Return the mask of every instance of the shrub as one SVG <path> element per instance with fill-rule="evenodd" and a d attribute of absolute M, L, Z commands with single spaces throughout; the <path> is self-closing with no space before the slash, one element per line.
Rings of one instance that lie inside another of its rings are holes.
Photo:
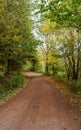
<path fill-rule="evenodd" d="M 7 96 L 15 90 L 15 89 L 23 87 L 23 85 L 25 78 L 21 73 L 13 73 L 13 75 L 10 75 L 6 77 L 4 77 L 2 82 L 0 82 L 0 99 L 2 99 Z"/>
<path fill-rule="evenodd" d="M 67 84 L 69 84 L 69 88 L 74 92 L 77 93 L 81 93 L 81 81 L 71 81 Z"/>
<path fill-rule="evenodd" d="M 25 77 L 21 74 L 15 73 L 17 74 L 15 74 L 11 77 L 12 87 L 13 88 L 22 87 L 23 85 L 23 84 Z"/>

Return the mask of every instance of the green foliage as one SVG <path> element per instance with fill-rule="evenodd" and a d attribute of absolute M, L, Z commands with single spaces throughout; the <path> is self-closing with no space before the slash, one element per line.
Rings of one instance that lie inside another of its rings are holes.
<path fill-rule="evenodd" d="M 37 51 L 36 49 L 39 43 L 39 41 L 35 39 L 32 33 L 33 26 L 32 24 L 30 6 L 31 1 L 29 0 L 1 0 L 0 5 L 0 75 L 1 77 L 0 82 L 0 98 L 4 97 L 17 88 L 22 86 L 24 79 L 22 75 L 20 73 L 23 67 L 27 60 L 31 62 L 33 70 L 34 70 L 34 66 L 36 65 L 37 61 Z"/>
<path fill-rule="evenodd" d="M 81 57 L 80 59 L 81 55 L 81 5 L 80 7 L 81 0 L 75 1 L 77 0 L 72 0 L 68 1 L 64 0 L 53 0 L 43 1 L 41 0 L 41 3 L 39 3 L 40 7 L 40 11 L 42 16 L 43 14 L 43 19 L 41 19 L 47 21 L 49 20 L 51 25 L 53 25 L 55 26 L 52 26 L 52 31 L 51 29 L 50 34 L 46 33 L 48 34 L 46 35 L 51 35 L 52 38 L 54 35 L 53 43 L 54 42 L 59 45 L 57 46 L 54 47 L 58 50 L 59 55 L 61 56 L 60 58 L 64 64 L 65 72 L 66 70 L 68 81 L 71 77 L 72 80 L 76 80 L 78 79 L 81 72 Z M 46 29 L 48 29 L 47 26 L 46 27 L 45 25 Z M 55 42 L 54 40 L 55 38 L 56 40 Z M 59 66 L 58 69 L 59 71 Z M 53 60 L 53 57 L 52 58 Z"/>
<path fill-rule="evenodd" d="M 1 83 L 0 81 L 0 99 L 2 99 L 11 94 L 12 93 L 14 93 L 12 92 L 19 88 L 23 87 L 24 82 L 25 78 L 22 74 L 18 73 L 13 73 L 13 74 L 9 76 L 4 78 L 3 76 Z"/>
<path fill-rule="evenodd" d="M 68 86 L 69 84 L 69 88 L 73 91 L 72 92 L 78 93 L 76 94 L 81 94 L 81 81 L 77 81 L 73 80 L 75 81 L 69 81 Z"/>
<path fill-rule="evenodd" d="M 81 27 L 81 22 L 80 17 L 81 19 L 81 5 L 80 7 L 81 0 L 69 0 L 71 1 L 62 0 L 58 1 L 60 0 L 51 0 L 50 2 L 46 2 L 46 3 L 41 0 L 40 9 L 40 10 L 44 15 L 46 17 L 52 20 L 53 21 L 55 21 L 58 25 L 63 26 L 68 26 L 78 28 L 80 31 Z"/>
<path fill-rule="evenodd" d="M 60 79 L 61 78 L 62 79 L 66 77 L 66 76 L 65 72 L 57 72 L 55 75 L 56 77 Z"/>
<path fill-rule="evenodd" d="M 25 62 L 25 60 L 30 54 L 30 48 L 33 49 L 33 45 L 35 44 L 35 41 L 32 45 L 30 41 L 34 42 L 33 41 L 34 38 L 31 32 L 32 25 L 30 17 L 31 17 L 30 8 L 30 2 L 25 0 L 17 0 L 11 1 L 13 0 L 7 1 L 9 0 L 2 0 L 0 4 L 0 37 L 0 63 L 1 69 L 2 71 L 4 67 L 5 68 L 4 70 L 5 72 L 3 73 L 8 73 L 13 70 L 17 70 L 22 68 L 22 66 Z M 34 48 L 36 47 L 35 45 Z"/>

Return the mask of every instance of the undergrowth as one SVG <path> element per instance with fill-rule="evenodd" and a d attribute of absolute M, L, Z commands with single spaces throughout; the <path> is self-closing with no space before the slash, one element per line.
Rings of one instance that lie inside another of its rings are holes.
<path fill-rule="evenodd" d="M 75 81 L 70 81 L 69 80 L 68 85 L 71 91 L 77 94 L 81 94 L 81 81 L 77 81 L 73 80 Z"/>
<path fill-rule="evenodd" d="M 12 74 L 2 78 L 2 80 L 0 82 L 0 100 L 4 99 L 6 97 L 15 91 L 16 89 L 21 88 L 22 88 L 24 83 L 25 77 L 20 73 L 14 73 Z"/>

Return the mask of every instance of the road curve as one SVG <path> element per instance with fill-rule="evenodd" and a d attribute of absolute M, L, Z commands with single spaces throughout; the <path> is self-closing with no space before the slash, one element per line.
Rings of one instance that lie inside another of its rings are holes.
<path fill-rule="evenodd" d="M 77 115 L 77 114 L 71 107 L 71 106 L 66 103 L 65 104 L 64 97 L 62 97 L 58 89 L 57 89 L 51 84 L 46 80 L 46 78 L 38 76 L 34 77 L 33 75 L 33 78 L 31 78 L 28 84 L 20 93 L 15 96 L 5 104 L 4 105 L 0 107 L 0 130 L 81 130 L 81 123 L 79 119 L 75 118 Z"/>

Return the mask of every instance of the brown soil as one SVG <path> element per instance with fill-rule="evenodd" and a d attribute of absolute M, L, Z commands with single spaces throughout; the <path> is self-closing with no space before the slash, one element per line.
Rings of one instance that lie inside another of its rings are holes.
<path fill-rule="evenodd" d="M 76 111 L 75 110 L 74 108 L 70 106 L 71 105 L 67 103 L 64 98 L 56 87 L 48 81 L 48 79 L 42 76 L 40 76 L 36 75 L 36 78 L 34 74 L 33 75 L 26 87 L 27 88 L 25 88 L 15 96 L 8 101 L 8 102 L 1 106 L 0 107 L 0 130 L 81 130 L 81 113 Z"/>

